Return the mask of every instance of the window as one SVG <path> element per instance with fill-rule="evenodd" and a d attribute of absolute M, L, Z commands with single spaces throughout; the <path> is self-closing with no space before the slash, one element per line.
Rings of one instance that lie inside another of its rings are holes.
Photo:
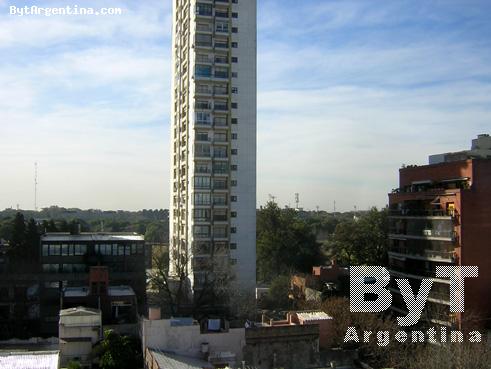
<path fill-rule="evenodd" d="M 227 147 L 223 146 L 215 146 L 213 150 L 214 154 L 213 155 L 214 158 L 227 158 L 228 156 L 227 151 Z"/>
<path fill-rule="evenodd" d="M 198 3 L 196 5 L 196 14 L 203 16 L 212 16 L 212 4 Z"/>
<path fill-rule="evenodd" d="M 233 155 L 237 155 L 238 154 L 238 150 L 236 149 L 231 149 L 231 154 Z"/>
<path fill-rule="evenodd" d="M 238 28 L 236 27 L 232 27 L 232 33 L 238 33 Z"/>
<path fill-rule="evenodd" d="M 195 205 L 210 205 L 211 203 L 211 198 L 209 193 L 195 193 L 194 196 L 194 201 Z"/>
<path fill-rule="evenodd" d="M 238 104 L 234 102 L 232 103 L 231 104 L 232 109 L 237 109 L 238 108 Z"/>
<path fill-rule="evenodd" d="M 228 78 L 229 76 L 229 72 L 228 68 L 224 68 L 223 67 L 219 68 L 216 68 L 215 71 L 215 77 L 218 78 Z"/>
<path fill-rule="evenodd" d="M 217 142 L 227 142 L 227 134 L 225 133 L 215 133 L 214 136 L 214 141 Z"/>
<path fill-rule="evenodd" d="M 201 162 L 197 162 L 195 166 L 196 173 L 211 173 L 211 171 L 210 164 L 208 163 Z"/>
<path fill-rule="evenodd" d="M 198 100 L 195 105 L 196 109 L 198 109 L 207 110 L 211 108 L 211 103 L 210 105 L 209 101 L 203 100 Z"/>
<path fill-rule="evenodd" d="M 194 220 L 200 222 L 206 221 L 210 221 L 210 217 L 211 211 L 208 209 L 194 209 Z"/>
<path fill-rule="evenodd" d="M 231 213 L 231 217 L 234 218 L 238 217 L 237 216 L 237 212 L 233 211 Z"/>
<path fill-rule="evenodd" d="M 217 163 L 213 163 L 213 173 L 216 174 L 227 174 L 228 172 L 228 165 L 227 163 L 219 162 Z"/>
<path fill-rule="evenodd" d="M 238 119 L 236 118 L 232 118 L 231 121 L 232 124 L 237 124 L 238 123 Z"/>
<path fill-rule="evenodd" d="M 229 247 L 227 242 L 220 242 L 220 241 L 214 243 L 214 249 L 215 253 L 220 254 L 226 253 L 227 252 Z"/>
<path fill-rule="evenodd" d="M 225 209 L 215 209 L 213 215 L 213 220 L 216 221 L 226 221 L 228 220 L 227 215 L 227 210 Z"/>
<path fill-rule="evenodd" d="M 196 140 L 199 141 L 208 141 L 208 133 L 206 132 L 197 132 L 196 135 Z"/>
<path fill-rule="evenodd" d="M 237 63 L 238 62 L 238 58 L 236 57 L 232 57 L 231 59 L 232 63 Z"/>
<path fill-rule="evenodd" d="M 232 140 L 236 140 L 238 136 L 238 134 L 236 133 L 232 133 L 231 136 Z"/>
<path fill-rule="evenodd" d="M 231 170 L 233 171 L 237 171 L 238 167 L 237 165 L 231 165 Z"/>
<path fill-rule="evenodd" d="M 194 185 L 196 189 L 209 189 L 210 187 L 210 177 L 209 177 L 198 176 L 194 178 Z"/>
<path fill-rule="evenodd" d="M 227 226 L 223 225 L 215 225 L 213 229 L 213 236 L 219 238 L 226 238 L 227 236 Z"/>
<path fill-rule="evenodd" d="M 205 65 L 197 64 L 195 68 L 195 73 L 197 77 L 211 77 L 211 70 L 212 70 L 211 66 Z"/>
<path fill-rule="evenodd" d="M 237 196 L 231 196 L 231 202 L 237 202 Z"/>
<path fill-rule="evenodd" d="M 198 157 L 210 157 L 211 152 L 210 149 L 210 145 L 204 144 L 195 144 L 195 155 Z"/>
<path fill-rule="evenodd" d="M 42 255 L 44 256 L 48 256 L 49 254 L 49 245 L 45 244 L 43 244 L 42 247 Z"/>
<path fill-rule="evenodd" d="M 231 76 L 233 77 L 231 78 L 237 78 L 238 77 L 238 73 L 236 72 L 232 72 Z"/>
<path fill-rule="evenodd" d="M 97 253 L 101 255 L 112 255 L 112 245 L 108 244 L 97 244 L 95 248 Z"/>
<path fill-rule="evenodd" d="M 236 265 L 237 263 L 237 259 L 232 259 L 234 258 L 230 259 L 230 264 L 232 265 Z"/>
<path fill-rule="evenodd" d="M 73 271 L 73 265 L 71 264 L 62 264 L 62 272 L 65 273 L 72 273 Z"/>
<path fill-rule="evenodd" d="M 212 45 L 212 37 L 211 35 L 201 34 L 197 33 L 199 34 L 196 34 L 196 45 L 198 46 L 211 47 Z"/>
<path fill-rule="evenodd" d="M 234 249 L 233 250 L 237 249 L 237 243 L 230 243 L 230 249 Z"/>
<path fill-rule="evenodd" d="M 87 252 L 87 245 L 85 244 L 75 244 L 74 247 L 74 255 L 77 256 L 82 256 L 86 254 Z"/>
<path fill-rule="evenodd" d="M 125 245 L 121 245 L 113 244 L 113 248 L 117 247 L 118 252 L 118 256 L 124 256 L 125 254 Z"/>
<path fill-rule="evenodd" d="M 227 198 L 225 194 L 214 194 L 213 197 L 213 204 L 215 205 L 222 206 L 227 205 Z"/>
<path fill-rule="evenodd" d="M 223 190 L 227 189 L 227 180 L 222 178 L 214 178 L 213 183 L 213 188 L 219 190 Z"/>
<path fill-rule="evenodd" d="M 49 248 L 49 255 L 52 256 L 60 256 L 61 254 L 61 245 L 57 244 L 51 244 Z"/>
<path fill-rule="evenodd" d="M 236 187 L 237 185 L 237 180 L 231 180 L 231 186 Z"/>
<path fill-rule="evenodd" d="M 228 22 L 217 22 L 216 25 L 216 31 L 219 32 L 228 33 L 229 26 Z"/>
<path fill-rule="evenodd" d="M 195 225 L 193 228 L 193 232 L 194 236 L 199 237 L 209 237 L 210 235 L 210 226 Z"/>
<path fill-rule="evenodd" d="M 237 48 L 238 47 L 238 43 L 236 42 L 232 42 L 231 45 L 232 48 Z"/>
<path fill-rule="evenodd" d="M 238 92 L 238 88 L 236 87 L 232 87 L 231 90 L 232 94 L 237 94 Z"/>
<path fill-rule="evenodd" d="M 50 273 L 57 273 L 59 270 L 59 264 L 43 264 L 43 272 Z"/>
<path fill-rule="evenodd" d="M 232 12 L 232 18 L 238 18 L 238 13 L 236 12 Z"/>

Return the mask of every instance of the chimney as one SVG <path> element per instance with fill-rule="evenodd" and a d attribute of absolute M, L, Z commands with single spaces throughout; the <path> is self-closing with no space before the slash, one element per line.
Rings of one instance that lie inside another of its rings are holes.
<path fill-rule="evenodd" d="M 149 307 L 149 320 L 161 320 L 161 308 L 159 307 Z"/>

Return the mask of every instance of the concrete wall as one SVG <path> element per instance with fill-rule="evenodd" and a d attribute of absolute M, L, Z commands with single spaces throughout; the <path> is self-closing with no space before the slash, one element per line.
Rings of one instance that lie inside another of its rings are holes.
<path fill-rule="evenodd" d="M 238 363 L 242 360 L 242 351 L 245 344 L 245 328 L 231 329 L 225 333 L 216 333 L 200 334 L 200 325 L 184 326 L 171 326 L 171 320 L 147 320 L 145 319 L 141 321 L 142 327 L 141 332 L 144 349 L 148 347 L 150 348 L 170 351 L 174 351 L 176 354 L 197 357 L 201 357 L 201 343 L 208 343 L 210 355 L 214 352 L 231 352 L 236 354 Z"/>

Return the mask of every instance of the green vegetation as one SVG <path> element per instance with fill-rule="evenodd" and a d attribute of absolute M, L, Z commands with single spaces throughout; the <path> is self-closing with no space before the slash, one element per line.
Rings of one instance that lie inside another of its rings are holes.
<path fill-rule="evenodd" d="M 26 210 L 17 211 L 12 209 L 0 210 L 0 238 L 9 241 L 15 245 L 20 245 L 17 238 L 21 233 L 21 220 L 16 218 L 18 213 L 22 214 L 25 219 L 31 219 L 26 227 L 32 232 L 35 225 L 39 233 L 46 232 L 69 232 L 73 234 L 79 232 L 79 227 L 82 232 L 97 232 L 103 230 L 109 232 L 136 232 L 145 235 L 147 242 L 164 243 L 168 242 L 168 210 L 143 210 L 135 212 L 125 211 L 113 211 L 69 209 L 53 206 L 37 212 Z"/>
<path fill-rule="evenodd" d="M 388 233 L 388 221 L 386 209 L 380 211 L 373 207 L 371 210 L 356 218 L 345 220 L 337 224 L 333 234 L 326 243 L 327 249 L 341 263 L 348 265 L 386 265 L 387 261 Z"/>
<path fill-rule="evenodd" d="M 320 243 L 317 242 L 313 227 L 306 221 L 300 217 L 298 212 L 293 209 L 280 209 L 277 204 L 273 202 L 269 202 L 266 206 L 258 211 L 257 218 L 257 258 L 258 280 L 270 282 L 275 276 L 284 275 L 289 275 L 295 272 L 310 272 L 313 265 L 320 265 L 323 261 L 323 256 Z"/>
<path fill-rule="evenodd" d="M 104 333 L 104 338 L 98 345 L 94 347 L 93 355 L 99 358 L 99 367 L 102 369 L 133 369 L 143 367 L 143 358 L 141 350 L 141 343 L 136 337 L 130 336 L 124 336 L 119 334 L 112 330 L 106 330 Z"/>

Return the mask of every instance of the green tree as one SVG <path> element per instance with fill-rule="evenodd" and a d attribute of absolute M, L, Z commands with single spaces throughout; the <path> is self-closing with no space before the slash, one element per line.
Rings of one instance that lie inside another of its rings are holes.
<path fill-rule="evenodd" d="M 328 244 L 333 254 L 337 257 L 339 261 L 348 265 L 386 265 L 387 261 L 388 233 L 388 221 L 386 209 L 380 211 L 373 207 L 370 211 L 362 215 L 358 218 L 344 220 L 337 225 L 335 231 Z"/>
<path fill-rule="evenodd" d="M 132 336 L 123 336 L 112 330 L 106 330 L 104 333 L 104 338 L 94 349 L 93 354 L 99 358 L 99 365 L 101 369 L 131 369 L 143 367 L 141 347 L 139 340 Z"/>
<path fill-rule="evenodd" d="M 145 235 L 145 240 L 148 242 L 163 243 L 167 242 L 168 238 L 168 224 L 161 221 L 155 221 L 148 224 L 146 228 Z"/>
<path fill-rule="evenodd" d="M 25 245 L 26 257 L 30 262 L 34 262 L 38 261 L 39 257 L 39 251 L 40 237 L 37 225 L 34 219 L 31 218 L 27 225 L 25 239 Z"/>
<path fill-rule="evenodd" d="M 67 369 L 82 369 L 81 364 L 77 361 L 73 361 L 73 360 L 68 362 Z"/>
<path fill-rule="evenodd" d="M 289 299 L 290 285 L 290 276 L 281 275 L 276 277 L 272 281 L 268 292 L 264 298 L 261 304 L 263 308 L 268 309 L 291 309 L 291 300 Z"/>
<path fill-rule="evenodd" d="M 257 223 L 257 255 L 258 277 L 260 280 L 271 281 L 274 276 L 291 274 L 293 272 L 310 272 L 313 265 L 320 265 L 323 261 L 323 256 L 321 250 L 320 245 L 316 240 L 315 234 L 311 226 L 304 220 L 300 218 L 295 210 L 291 209 L 281 209 L 274 202 L 270 202 L 258 212 Z"/>

